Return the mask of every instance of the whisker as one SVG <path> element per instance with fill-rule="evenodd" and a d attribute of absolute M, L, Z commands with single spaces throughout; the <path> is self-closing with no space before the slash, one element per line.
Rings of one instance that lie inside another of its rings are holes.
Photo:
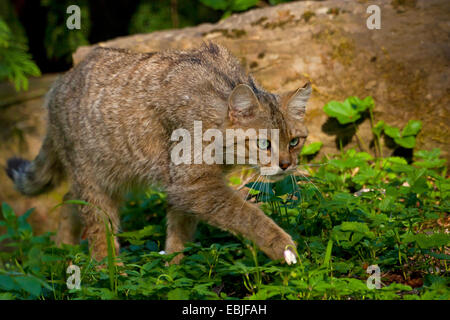
<path fill-rule="evenodd" d="M 295 172 L 303 174 L 303 175 L 310 176 L 309 172 L 301 171 L 301 170 L 297 168 L 295 171 Z"/>
<path fill-rule="evenodd" d="M 263 185 L 262 191 L 260 191 L 259 195 L 259 199 L 256 200 L 261 201 L 261 197 L 263 197 L 263 200 L 266 194 L 266 191 L 265 176 L 262 176 L 262 182 L 260 182 L 264 184 Z"/>
<path fill-rule="evenodd" d="M 251 190 L 252 190 L 255 185 L 261 177 L 260 173 L 259 175 L 255 182 L 254 181 L 252 185 L 249 189 L 245 198 L 244 197 L 244 202 L 240 209 L 242 209 L 245 204 L 245 202 L 246 202 Z"/>
<path fill-rule="evenodd" d="M 290 200 L 294 201 L 294 196 L 297 196 L 298 199 L 299 196 L 295 193 L 299 191 L 299 187 L 295 178 L 292 174 L 290 176 L 294 191 L 293 192 L 290 196 Z"/>
<path fill-rule="evenodd" d="M 329 163 L 327 162 L 325 163 L 318 164 L 308 163 L 301 163 L 297 165 L 302 166 L 314 166 L 312 167 L 317 166 L 321 166 L 326 165 Z"/>
<path fill-rule="evenodd" d="M 290 174 L 291 183 L 293 188 L 293 191 L 291 195 L 291 200 L 292 200 L 297 189 L 296 187 L 296 183 L 294 183 L 294 179 L 292 174 Z"/>
<path fill-rule="evenodd" d="M 257 172 L 255 173 L 248 178 L 246 179 L 245 180 L 237 189 L 237 190 L 241 190 L 244 186 L 245 188 L 245 185 L 253 179 L 258 173 Z"/>
<path fill-rule="evenodd" d="M 266 176 L 264 176 L 264 187 L 266 199 L 268 202 L 269 196 L 270 187 L 269 182 Z"/>
<path fill-rule="evenodd" d="M 324 198 L 324 195 L 323 194 L 313 182 L 305 175 L 300 171 L 296 171 L 299 173 L 313 185 L 320 194 L 321 194 L 322 198 Z"/>

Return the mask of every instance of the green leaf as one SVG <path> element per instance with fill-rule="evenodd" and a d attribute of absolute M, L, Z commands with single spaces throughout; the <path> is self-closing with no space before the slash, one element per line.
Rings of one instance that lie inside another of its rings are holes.
<path fill-rule="evenodd" d="M 324 259 L 323 264 L 324 266 L 328 266 L 331 258 L 332 249 L 333 245 L 333 242 L 331 238 L 330 238 L 328 242 Z"/>
<path fill-rule="evenodd" d="M 359 159 L 366 161 L 369 161 L 374 159 L 373 156 L 366 152 L 359 152 L 354 155 L 354 156 Z"/>
<path fill-rule="evenodd" d="M 15 214 L 13 210 L 7 203 L 3 202 L 2 204 L 2 208 L 3 216 L 7 221 L 12 221 L 16 218 Z"/>
<path fill-rule="evenodd" d="M 28 90 L 28 81 L 27 76 L 40 76 L 40 70 L 32 60 L 31 56 L 28 52 L 27 39 L 13 32 L 2 18 L 0 18 L 0 81 L 6 79 L 14 84 L 16 91 L 23 89 Z M 5 6 L 0 6 L 3 10 Z"/>
<path fill-rule="evenodd" d="M 390 212 L 394 207 L 395 202 L 395 198 L 389 195 L 386 196 L 386 197 L 382 199 L 383 200 L 379 202 L 379 209 L 384 212 Z"/>
<path fill-rule="evenodd" d="M 12 277 L 5 275 L 0 275 L 0 289 L 3 290 L 7 291 L 16 290 L 19 288 L 15 282 L 14 281 Z"/>
<path fill-rule="evenodd" d="M 272 189 L 273 185 L 272 183 L 260 182 L 256 183 L 252 182 L 249 183 L 245 186 L 254 190 L 259 191 L 266 194 L 270 195 L 274 195 L 274 193 Z"/>
<path fill-rule="evenodd" d="M 434 160 L 416 161 L 415 160 L 414 165 L 419 167 L 426 168 L 439 168 L 444 166 L 446 162 L 446 159 L 432 159 Z"/>
<path fill-rule="evenodd" d="M 394 139 L 395 143 L 405 148 L 410 148 L 408 149 L 414 148 L 416 142 L 416 138 L 413 136 L 406 136 L 408 137 L 396 138 Z"/>
<path fill-rule="evenodd" d="M 41 294 L 41 284 L 38 280 L 33 277 L 29 276 L 19 276 L 14 279 L 20 288 L 29 293 L 37 297 Z"/>
<path fill-rule="evenodd" d="M 378 121 L 376 125 L 372 128 L 372 131 L 375 135 L 380 136 L 384 128 L 385 124 L 385 122 L 381 120 L 382 121 Z"/>
<path fill-rule="evenodd" d="M 283 194 L 288 194 L 294 192 L 297 188 L 296 189 L 296 185 L 293 184 L 293 180 L 290 176 L 286 176 L 283 180 L 279 181 L 276 182 L 274 186 L 275 194 L 278 196 L 285 195 Z"/>
<path fill-rule="evenodd" d="M 378 173 L 375 169 L 368 167 L 362 167 L 361 169 L 356 176 L 351 179 L 354 181 L 354 182 L 362 185 L 373 180 L 374 180 L 375 177 L 377 177 Z"/>
<path fill-rule="evenodd" d="M 408 136 L 417 135 L 418 133 L 421 129 L 422 125 L 421 121 L 415 120 L 410 120 L 404 128 L 402 132 L 402 136 L 404 137 Z"/>
<path fill-rule="evenodd" d="M 408 163 L 405 158 L 399 157 L 388 157 L 384 159 L 386 162 L 401 165 L 407 165 Z"/>
<path fill-rule="evenodd" d="M 82 200 L 68 200 L 64 201 L 65 204 L 69 204 L 84 205 L 89 205 L 87 206 L 91 205 L 90 203 Z"/>
<path fill-rule="evenodd" d="M 352 97 L 354 96 L 347 98 L 346 100 L 356 111 L 361 112 L 362 112 L 368 109 L 372 109 L 374 105 L 374 103 L 373 98 L 369 96 L 362 100 L 356 97 Z"/>
<path fill-rule="evenodd" d="M 184 289 L 178 288 L 175 289 L 168 292 L 168 300 L 189 300 L 189 291 Z"/>
<path fill-rule="evenodd" d="M 14 300 L 17 298 L 14 295 L 8 292 L 6 293 L 0 293 L 0 300 Z"/>
<path fill-rule="evenodd" d="M 441 233 L 435 233 L 431 235 L 419 234 L 415 235 L 415 240 L 419 247 L 423 249 L 434 248 L 439 248 L 442 246 L 448 246 L 450 243 L 450 236 L 449 234 Z"/>
<path fill-rule="evenodd" d="M 259 1 L 260 0 L 236 0 L 232 1 L 231 9 L 233 11 L 244 11 L 250 8 L 255 6 Z"/>
<path fill-rule="evenodd" d="M 410 233 L 403 236 L 403 241 L 405 244 L 415 242 L 422 249 L 439 248 L 443 246 L 448 246 L 450 243 L 450 235 L 445 233 L 435 233 L 431 235 L 422 234 L 412 234 Z"/>
<path fill-rule="evenodd" d="M 229 182 L 234 185 L 239 185 L 241 184 L 241 180 L 240 178 L 235 176 L 231 176 L 229 179 Z"/>
<path fill-rule="evenodd" d="M 364 233 L 368 233 L 369 231 L 369 229 L 366 223 L 356 222 L 346 222 L 348 221 L 341 223 L 341 230 L 344 231 L 350 231 Z"/>
<path fill-rule="evenodd" d="M 303 147 L 301 153 L 302 156 L 312 155 L 316 153 L 320 150 L 323 145 L 323 143 L 321 142 L 313 142 Z"/>
<path fill-rule="evenodd" d="M 427 252 L 426 250 L 426 253 L 433 257 L 437 259 L 444 260 L 450 260 L 450 255 L 443 253 L 436 253 L 428 250 Z"/>
<path fill-rule="evenodd" d="M 414 164 L 415 165 L 419 167 L 428 168 L 438 168 L 444 166 L 446 162 L 446 159 L 441 159 L 439 158 L 441 151 L 439 148 L 434 148 L 434 149 L 430 151 L 424 150 L 420 150 L 415 152 L 414 154 L 415 158 L 421 159 L 424 161 L 415 161 Z"/>
<path fill-rule="evenodd" d="M 143 228 L 143 229 L 135 231 L 125 232 L 118 234 L 117 236 L 122 238 L 126 238 L 131 244 L 136 245 L 142 245 L 146 242 L 143 239 L 147 237 L 157 237 L 162 235 L 163 233 L 162 227 L 159 225 L 148 225 Z"/>
<path fill-rule="evenodd" d="M 384 126 L 384 133 L 388 136 L 394 139 L 397 138 L 401 138 L 400 130 L 398 128 L 390 126 L 386 124 Z"/>
<path fill-rule="evenodd" d="M 415 152 L 414 155 L 415 157 L 424 159 L 431 160 L 438 159 L 440 155 L 441 151 L 439 148 L 435 148 L 430 151 L 426 150 L 420 150 Z"/>
<path fill-rule="evenodd" d="M 422 177 L 419 177 L 418 179 L 414 181 L 414 182 L 411 186 L 411 191 L 416 192 L 414 193 L 422 194 L 429 190 L 429 187 L 428 187 L 426 178 Z"/>
<path fill-rule="evenodd" d="M 228 8 L 230 1 L 226 0 L 201 0 L 202 3 L 206 6 L 211 8 L 215 10 L 220 10 L 224 11 Z"/>
<path fill-rule="evenodd" d="M 328 116 L 337 118 L 340 124 L 346 124 L 351 123 L 356 121 L 361 117 L 357 110 L 352 107 L 348 100 L 343 103 L 335 101 L 331 101 L 324 106 L 324 111 Z"/>

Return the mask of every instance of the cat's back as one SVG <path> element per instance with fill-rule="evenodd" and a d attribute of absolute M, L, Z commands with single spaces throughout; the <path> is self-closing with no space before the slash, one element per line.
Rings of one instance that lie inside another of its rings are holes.
<path fill-rule="evenodd" d="M 78 111 L 76 116 L 83 115 L 107 114 L 109 119 L 117 114 L 127 118 L 131 112 L 142 114 L 149 110 L 155 110 L 158 117 L 169 119 L 176 125 L 183 125 L 185 121 L 204 119 L 208 116 L 214 123 L 227 116 L 227 98 L 236 85 L 243 83 L 252 87 L 256 93 L 260 91 L 256 86 L 251 77 L 247 76 L 237 59 L 224 47 L 211 43 L 205 43 L 198 48 L 184 51 L 174 50 L 146 53 L 139 53 L 117 48 L 96 47 L 77 65 L 60 78 L 52 89 L 49 106 L 50 112 L 57 113 Z"/>
<path fill-rule="evenodd" d="M 120 86 L 132 86 L 138 88 L 152 89 L 148 85 L 165 87 L 183 84 L 186 87 L 210 84 L 217 89 L 228 91 L 238 84 L 248 82 L 248 78 L 237 60 L 225 47 L 212 43 L 205 43 L 197 49 L 185 50 L 169 50 L 157 52 L 141 53 L 119 48 L 103 47 L 96 47 L 77 65 L 65 74 L 61 79 L 61 84 L 70 84 L 72 88 L 81 89 L 74 84 L 93 87 L 100 86 L 106 86 L 110 88 L 116 88 Z"/>

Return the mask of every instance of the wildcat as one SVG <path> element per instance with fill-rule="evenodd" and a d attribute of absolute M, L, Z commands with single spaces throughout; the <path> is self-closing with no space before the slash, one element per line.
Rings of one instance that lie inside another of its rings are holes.
<path fill-rule="evenodd" d="M 234 166 L 225 164 L 173 164 L 170 153 L 176 143 L 170 139 L 172 132 L 179 127 L 192 132 L 194 121 L 202 121 L 203 129 L 214 128 L 224 131 L 231 128 L 279 129 L 279 145 L 270 145 L 270 137 L 264 141 L 249 139 L 246 144 L 256 143 L 263 152 L 277 152 L 279 158 L 272 179 L 279 179 L 296 169 L 299 153 L 307 136 L 307 129 L 304 123 L 305 107 L 311 92 L 310 84 L 282 96 L 267 92 L 255 83 L 254 79 L 246 74 L 235 57 L 223 46 L 205 42 L 200 48 L 186 51 L 167 51 L 155 53 L 135 53 L 122 49 L 96 47 L 81 62 L 55 81 L 46 98 L 48 117 L 47 132 L 38 156 L 32 162 L 19 158 L 8 159 L 7 173 L 22 194 L 32 196 L 45 192 L 56 186 L 65 178 L 70 182 L 70 190 L 63 198 L 84 200 L 92 205 L 66 204 L 61 209 L 57 243 L 78 243 L 83 228 L 93 257 L 99 261 L 107 255 L 105 216 L 110 222 L 114 233 L 119 231 L 118 208 L 126 192 L 135 187 L 142 188 L 157 184 L 167 191 L 167 234 L 165 251 L 169 253 L 182 251 L 186 242 L 192 240 L 198 222 L 202 221 L 252 240 L 272 259 L 285 259 L 289 262 L 295 262 L 292 251 L 294 243 L 290 236 L 255 205 L 246 201 L 225 182 L 224 175 Z M 180 253 L 172 262 L 178 263 L 182 257 Z M 265 167 L 257 164 L 257 170 Z"/>

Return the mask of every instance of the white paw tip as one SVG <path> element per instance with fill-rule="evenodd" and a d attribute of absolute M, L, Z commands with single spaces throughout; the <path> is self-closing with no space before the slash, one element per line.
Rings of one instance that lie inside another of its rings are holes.
<path fill-rule="evenodd" d="M 164 255 L 167 253 L 163 250 L 159 252 L 159 254 Z"/>
<path fill-rule="evenodd" d="M 295 254 L 290 250 L 285 250 L 284 252 L 284 256 L 285 260 L 288 265 L 295 264 L 297 263 L 297 260 Z"/>

